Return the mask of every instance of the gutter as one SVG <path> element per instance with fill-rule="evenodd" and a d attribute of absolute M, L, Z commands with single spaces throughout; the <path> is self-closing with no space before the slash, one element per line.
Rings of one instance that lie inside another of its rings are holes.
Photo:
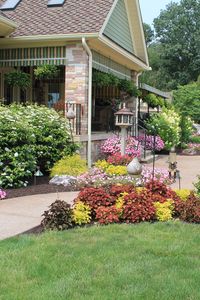
<path fill-rule="evenodd" d="M 88 168 L 91 168 L 92 164 L 91 155 L 92 146 L 91 129 L 92 111 L 92 53 L 87 43 L 86 42 L 85 37 L 82 37 L 82 43 L 83 47 L 87 53 L 89 58 L 89 67 L 88 92 L 88 147 L 87 156 Z"/>

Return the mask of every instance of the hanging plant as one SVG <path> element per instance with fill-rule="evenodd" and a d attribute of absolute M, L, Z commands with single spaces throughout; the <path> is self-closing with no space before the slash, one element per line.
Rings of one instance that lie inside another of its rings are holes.
<path fill-rule="evenodd" d="M 119 87 L 120 91 L 121 91 L 125 92 L 131 96 L 135 96 L 136 97 L 140 96 L 141 93 L 140 92 L 136 86 L 133 82 L 134 81 L 132 81 L 125 79 L 121 79 L 119 83 Z"/>
<path fill-rule="evenodd" d="M 107 86 L 114 86 L 119 88 L 120 90 L 121 91 L 126 92 L 128 95 L 137 97 L 141 95 L 141 93 L 133 82 L 129 80 L 125 79 L 120 79 L 114 75 L 98 71 L 93 71 L 93 82 L 96 86 L 100 87 Z"/>
<path fill-rule="evenodd" d="M 59 68 L 57 66 L 53 65 L 41 65 L 43 66 L 39 66 L 35 69 L 34 70 L 34 74 L 36 79 L 40 80 L 47 79 L 51 79 L 57 77 L 59 73 Z"/>
<path fill-rule="evenodd" d="M 20 71 L 12 71 L 12 72 L 5 74 L 5 80 L 8 85 L 13 87 L 16 86 L 20 88 L 25 90 L 27 88 L 31 86 L 31 80 L 30 75 L 24 72 Z"/>

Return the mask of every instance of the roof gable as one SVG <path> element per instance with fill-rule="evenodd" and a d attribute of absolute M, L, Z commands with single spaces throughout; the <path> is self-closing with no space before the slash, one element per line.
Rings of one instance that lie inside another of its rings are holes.
<path fill-rule="evenodd" d="M 132 39 L 128 16 L 124 0 L 118 0 L 109 19 L 103 32 L 103 34 L 119 45 L 126 50 L 131 53 L 134 54 L 133 40 Z"/>
<path fill-rule="evenodd" d="M 106 38 L 108 41 L 108 39 L 114 44 L 112 45 L 117 45 L 124 49 L 133 55 L 137 57 L 148 66 L 149 64 L 148 60 L 147 49 L 144 35 L 144 31 L 142 22 L 142 18 L 139 4 L 139 0 L 115 0 L 109 13 L 104 23 L 100 32 L 100 35 L 102 39 Z"/>

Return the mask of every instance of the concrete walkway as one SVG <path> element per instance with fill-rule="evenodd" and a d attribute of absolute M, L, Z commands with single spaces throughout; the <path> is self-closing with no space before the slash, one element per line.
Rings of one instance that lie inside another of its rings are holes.
<path fill-rule="evenodd" d="M 41 215 L 44 211 L 48 209 L 49 205 L 52 203 L 59 197 L 60 200 L 64 200 L 70 204 L 71 204 L 76 197 L 79 192 L 66 192 L 57 194 L 55 193 L 50 194 L 34 195 L 14 198 L 0 201 L 0 240 L 19 234 L 39 225 L 42 219 Z"/>
<path fill-rule="evenodd" d="M 177 169 L 180 170 L 181 180 L 181 188 L 188 189 L 194 189 L 193 182 L 197 182 L 197 175 L 200 175 L 200 156 L 184 156 L 181 155 L 177 156 Z M 168 160 L 169 156 L 167 155 L 162 155 L 155 163 L 155 167 L 168 169 Z M 179 187 L 178 179 L 172 186 L 172 188 L 179 188 Z M 148 166 L 152 166 L 151 162 Z"/>

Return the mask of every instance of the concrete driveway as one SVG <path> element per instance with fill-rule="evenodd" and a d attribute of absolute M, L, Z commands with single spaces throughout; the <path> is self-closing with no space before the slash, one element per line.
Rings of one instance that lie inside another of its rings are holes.
<path fill-rule="evenodd" d="M 41 216 L 44 211 L 48 209 L 49 205 L 53 202 L 59 197 L 60 200 L 63 200 L 70 204 L 72 204 L 78 193 L 79 192 L 65 192 L 57 194 L 55 193 L 50 194 L 34 195 L 14 198 L 0 201 L 0 240 L 19 234 L 39 225 L 41 221 L 42 217 Z"/>

